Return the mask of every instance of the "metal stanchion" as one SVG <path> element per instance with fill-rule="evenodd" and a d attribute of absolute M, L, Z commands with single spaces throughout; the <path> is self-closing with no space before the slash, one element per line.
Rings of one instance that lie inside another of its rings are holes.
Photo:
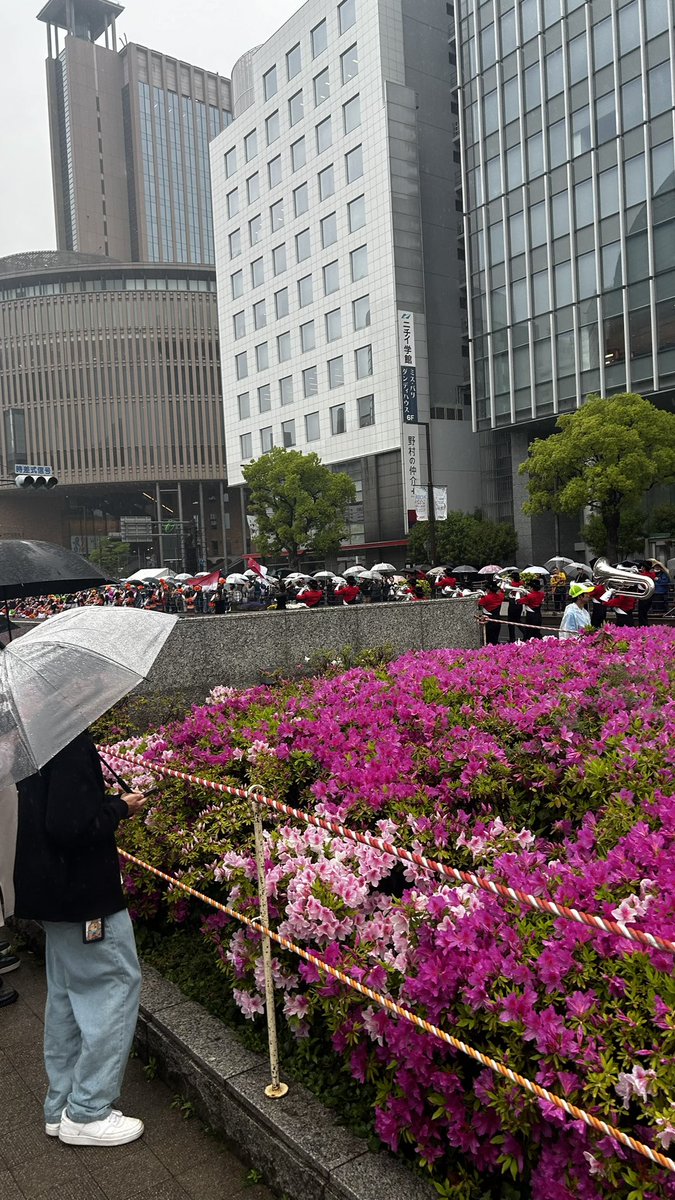
<path fill-rule="evenodd" d="M 265 1094 L 272 1098 L 282 1098 L 288 1091 L 288 1085 L 280 1081 L 275 1004 L 272 968 L 271 942 L 268 935 L 262 935 L 262 950 L 265 984 L 266 1015 L 271 1078 L 271 1082 L 265 1089 Z M 269 920 L 266 887 L 265 864 L 265 850 L 261 806 L 250 800 L 253 818 L 258 884 L 259 908 L 260 924 L 269 929 Z"/>

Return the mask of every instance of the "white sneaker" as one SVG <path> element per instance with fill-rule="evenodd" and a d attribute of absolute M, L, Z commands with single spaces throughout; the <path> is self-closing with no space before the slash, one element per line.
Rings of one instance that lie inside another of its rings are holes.
<path fill-rule="evenodd" d="M 50 1137 L 58 1137 L 60 1129 L 60 1122 L 48 1123 L 45 1123 L 45 1134 Z M 119 1110 L 112 1109 L 112 1112 L 122 1115 Z M 62 1114 L 62 1118 L 66 1113 L 65 1107 Z"/>
<path fill-rule="evenodd" d="M 89 1123 L 79 1123 L 72 1121 L 64 1110 L 58 1133 L 60 1140 L 66 1144 L 82 1146 L 114 1146 L 126 1144 L 139 1139 L 145 1130 L 142 1120 L 125 1116 L 117 1110 L 113 1110 L 107 1118 Z"/>

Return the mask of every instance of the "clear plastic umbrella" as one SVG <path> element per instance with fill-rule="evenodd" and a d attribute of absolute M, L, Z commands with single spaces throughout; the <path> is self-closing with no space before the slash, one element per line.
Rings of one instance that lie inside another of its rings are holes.
<path fill-rule="evenodd" d="M 248 585 L 249 581 L 249 577 L 242 573 L 233 572 L 225 578 L 225 583 L 233 585 Z"/>
<path fill-rule="evenodd" d="M 481 575 L 491 575 L 500 573 L 502 569 L 499 565 L 493 564 L 488 564 L 480 569 L 478 573 Z"/>
<path fill-rule="evenodd" d="M 553 571 L 563 569 L 568 565 L 573 564 L 573 560 L 568 557 L 558 555 L 546 560 L 545 565 L 550 571 Z"/>
<path fill-rule="evenodd" d="M 371 571 L 378 572 L 384 574 L 396 574 L 396 568 L 390 563 L 383 562 L 375 564 L 371 567 Z"/>
<path fill-rule="evenodd" d="M 343 576 L 355 575 L 355 576 L 367 574 L 367 569 L 363 566 L 359 564 L 354 565 L 346 568 L 343 572 Z"/>
<path fill-rule="evenodd" d="M 146 677 L 178 618 L 169 615 L 127 608 L 91 606 L 63 611 L 8 646 L 0 657 L 0 788 L 25 778 L 41 768 L 82 731 Z"/>
<path fill-rule="evenodd" d="M 315 573 L 312 577 L 316 580 L 332 580 L 336 578 L 336 577 L 332 571 L 323 570 Z"/>
<path fill-rule="evenodd" d="M 523 568 L 523 573 L 530 575 L 549 575 L 550 573 L 546 568 L 541 566 L 535 565 L 531 565 Z"/>

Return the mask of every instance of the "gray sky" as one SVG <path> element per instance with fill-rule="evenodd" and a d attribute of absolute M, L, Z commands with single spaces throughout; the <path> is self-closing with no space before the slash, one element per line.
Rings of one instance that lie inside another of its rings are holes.
<path fill-rule="evenodd" d="M 3 65 L 0 74 L 0 167 L 2 183 L 0 190 L 0 256 L 31 249 L 55 248 L 45 74 L 46 27 L 34 18 L 45 0 L 6 0 L 2 6 Z M 266 40 L 300 5 L 300 0 L 128 0 L 125 11 L 118 22 L 118 32 L 136 42 L 228 76 L 237 57 L 245 50 Z"/>

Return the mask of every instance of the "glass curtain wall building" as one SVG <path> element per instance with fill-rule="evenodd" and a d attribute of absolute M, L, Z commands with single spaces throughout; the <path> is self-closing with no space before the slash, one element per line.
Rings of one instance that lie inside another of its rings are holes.
<path fill-rule="evenodd" d="M 590 393 L 639 392 L 671 406 L 675 384 L 675 218 L 673 44 L 673 0 L 458 0 L 458 21 L 461 142 L 474 428 L 480 432 L 484 455 L 484 505 L 490 515 L 515 518 L 523 550 L 537 556 L 537 530 L 520 514 L 523 493 L 516 466 L 526 457 L 528 441 L 553 430 L 556 414 L 575 410 Z M 541 526 L 541 550 L 551 547 L 550 530 Z"/>

